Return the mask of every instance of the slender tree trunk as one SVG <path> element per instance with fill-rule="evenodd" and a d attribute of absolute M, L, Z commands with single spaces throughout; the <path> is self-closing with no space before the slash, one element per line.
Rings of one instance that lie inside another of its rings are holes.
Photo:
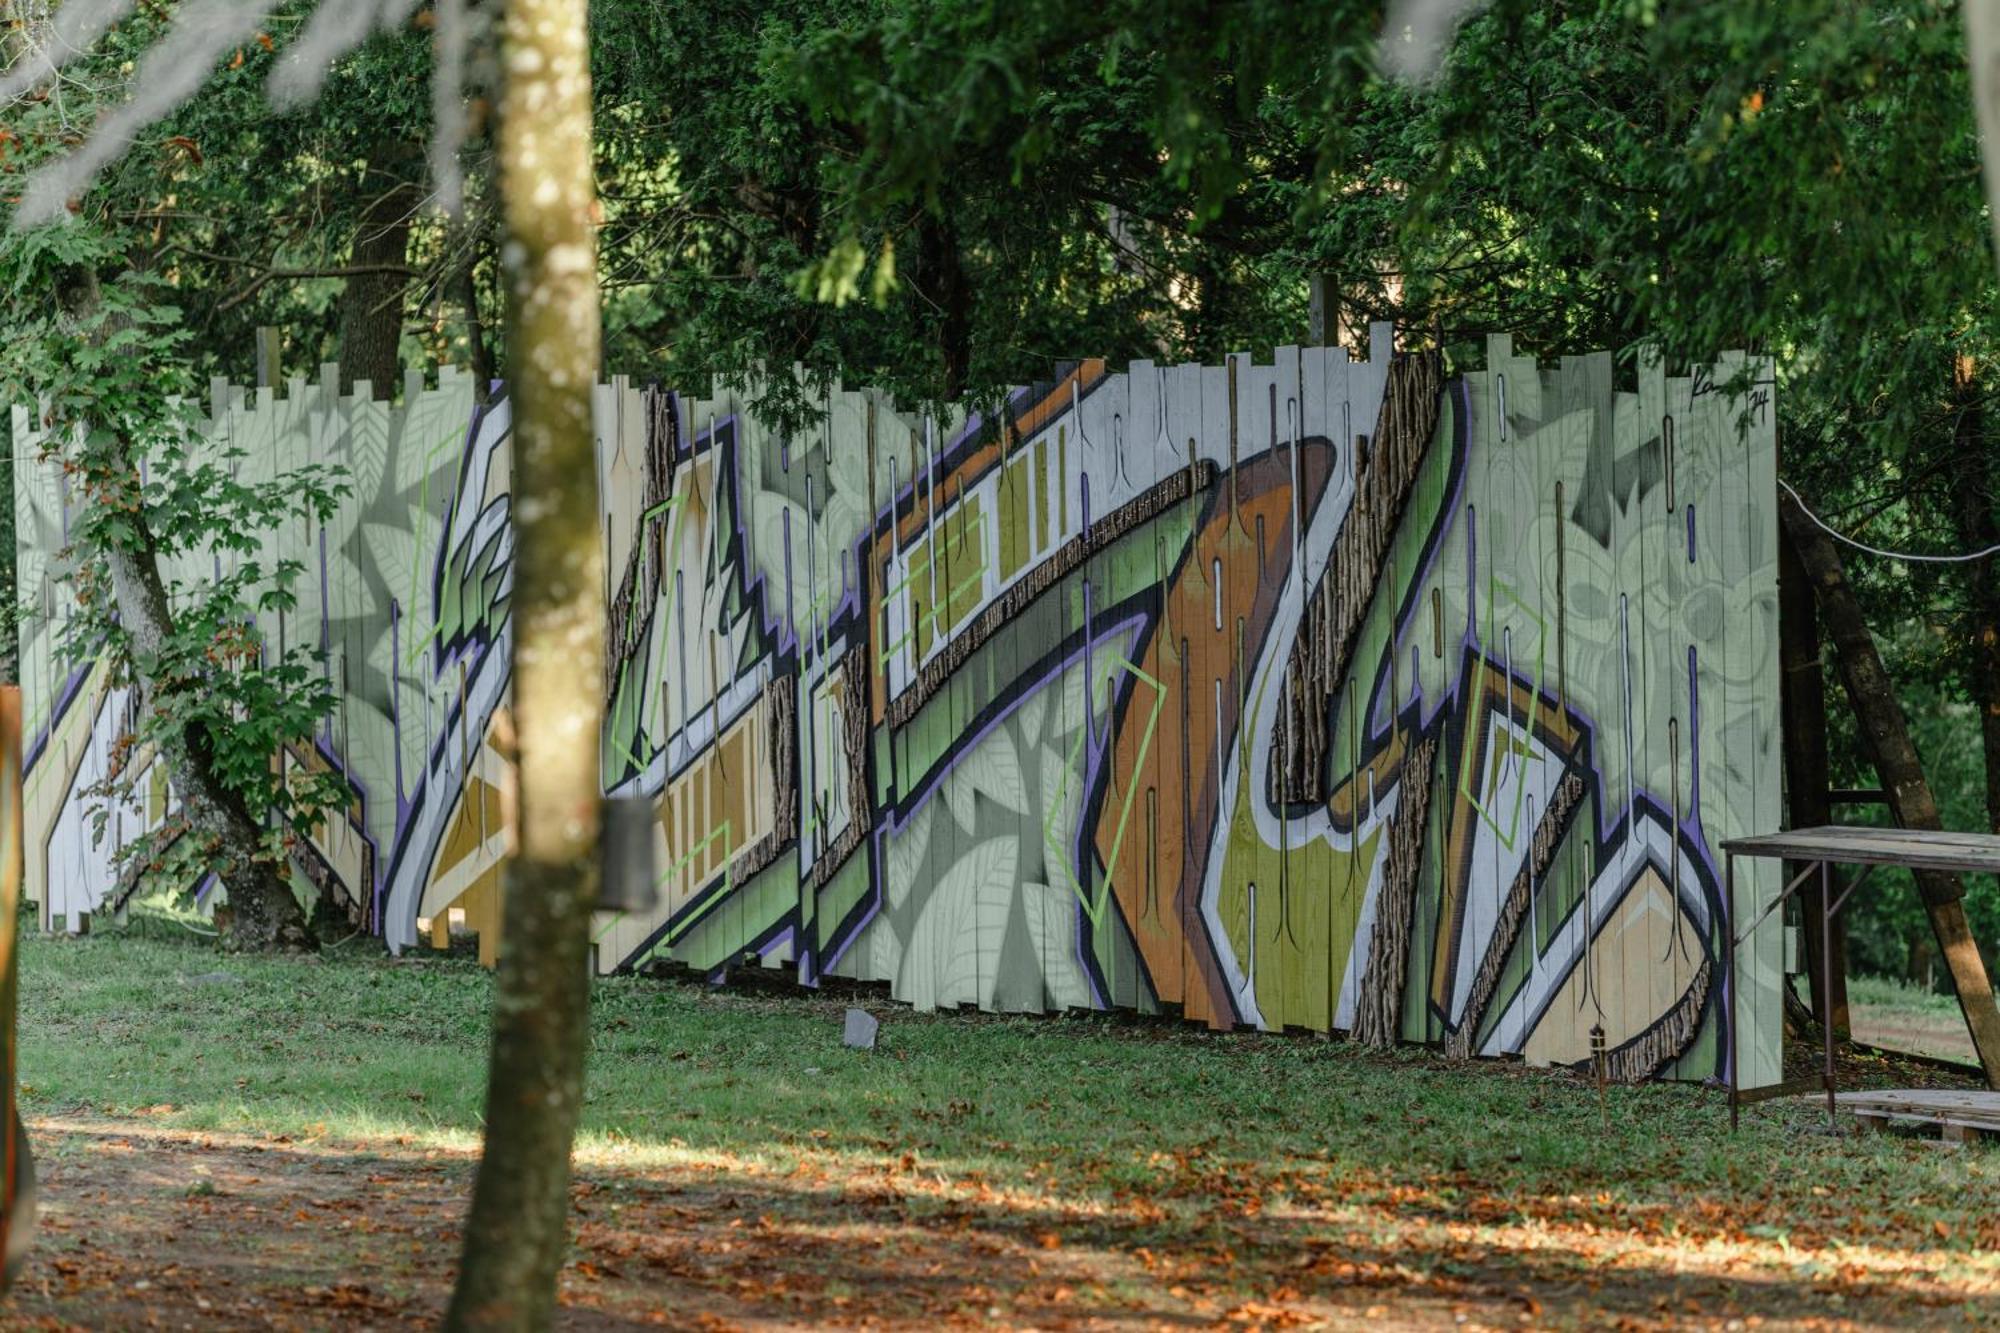
<path fill-rule="evenodd" d="M 1907 941 L 1905 972 L 1905 980 L 1926 991 L 1931 990 L 1935 982 L 1936 947 L 1933 932 L 1919 928 L 1911 931 Z"/>
<path fill-rule="evenodd" d="M 1790 494 L 1779 495 L 1780 517 L 1812 582 L 1828 634 L 1836 648 L 1843 684 L 1858 720 L 1864 748 L 1877 771 L 1897 825 L 1907 829 L 1938 830 L 1942 827 L 1938 809 L 1907 727 L 1907 721 L 1829 536 L 1816 526 Z M 1919 870 L 1913 875 L 1989 1086 L 2000 1087 L 2000 1010 L 1963 906 L 1964 887 L 1958 875 Z"/>
<path fill-rule="evenodd" d="M 2000 581 L 1992 558 L 1960 565 L 1968 609 L 1968 658 L 1964 685 L 1979 711 L 1984 765 L 1986 814 L 1989 829 L 2000 834 Z M 1960 545 L 1972 551 L 2000 545 L 2000 525 L 1995 516 L 1996 464 L 1986 435 L 1970 358 L 1959 358 L 1954 365 L 1953 387 L 1956 410 L 1952 447 L 1957 470 L 1952 485 L 1953 517 Z"/>
<path fill-rule="evenodd" d="M 1307 345 L 1316 347 L 1339 345 L 1341 320 L 1339 283 L 1334 275 L 1324 272 L 1316 272 L 1308 276 L 1308 322 Z"/>
<path fill-rule="evenodd" d="M 519 851 L 507 870 L 503 941 L 494 1008 L 485 1144 L 465 1234 L 463 1263 L 445 1325 L 450 1329 L 534 1330 L 548 1328 L 567 1239 L 570 1152 L 581 1103 L 589 1000 L 589 921 L 596 894 L 604 586 L 590 411 L 601 337 L 596 267 L 586 0 L 507 0 L 503 22 L 499 165 L 510 322 L 509 363 L 514 418 L 514 714 L 518 739 Z"/>
<path fill-rule="evenodd" d="M 350 252 L 351 265 L 383 266 L 381 270 L 347 277 L 339 309 L 339 352 L 342 392 L 352 392 L 356 382 L 368 381 L 373 398 L 390 398 L 401 378 L 400 344 L 408 277 L 387 267 L 406 263 L 412 219 L 420 199 L 416 188 L 408 182 L 385 178 L 382 173 L 370 172 L 363 187 L 378 190 L 363 212 Z"/>
<path fill-rule="evenodd" d="M 1788 820 L 1793 829 L 1822 826 L 1831 823 L 1825 692 L 1819 621 L 1811 581 L 1788 535 L 1780 536 L 1779 582 L 1782 727 Z M 1815 1022 L 1828 1013 L 1829 985 L 1834 1031 L 1843 1038 L 1851 1033 L 1847 992 L 1845 917 L 1834 915 L 1830 955 L 1824 946 L 1819 895 L 1809 892 L 1801 895 L 1803 937 Z M 1802 863 L 1786 863 L 1787 882 L 1807 868 Z"/>
<path fill-rule="evenodd" d="M 972 288 L 962 262 L 956 230 L 949 220 L 926 215 L 920 224 L 915 286 L 936 311 L 938 344 L 943 364 L 942 392 L 946 399 L 954 399 L 962 392 L 970 369 L 971 351 Z"/>
<path fill-rule="evenodd" d="M 494 368 L 480 306 L 475 270 L 478 255 L 470 252 L 452 277 L 453 296 L 461 307 L 466 326 L 469 368 L 473 377 L 475 398 L 482 406 L 489 401 L 494 377 Z"/>
<path fill-rule="evenodd" d="M 281 859 L 267 857 L 259 819 L 215 771 L 212 739 L 205 725 L 194 724 L 168 737 L 161 747 L 187 832 L 205 852 L 229 898 L 229 919 L 224 944 L 249 950 L 305 950 L 315 945 Z M 173 693 L 201 689 L 199 680 L 160 685 L 160 653 L 175 631 L 154 537 L 143 509 L 129 515 L 131 534 L 126 543 L 97 552 L 108 567 L 115 605 L 144 712 L 170 706 Z M 95 274 L 81 272 L 59 297 L 71 310 L 84 311 L 98 302 L 98 283 Z M 126 440 L 118 437 L 119 450 L 108 467 L 126 478 L 139 472 Z"/>
<path fill-rule="evenodd" d="M 228 921 L 224 943 L 247 950 L 306 950 L 314 944 L 282 861 L 266 855 L 260 825 L 238 795 L 222 782 L 213 768 L 213 747 L 205 725 L 195 724 L 163 745 L 188 836 L 207 849 L 228 897 Z M 155 667 L 161 647 L 173 633 L 172 617 L 151 534 L 142 513 L 130 516 L 137 533 L 132 547 L 104 550 L 120 620 L 128 635 L 130 657 L 139 682 L 142 710 L 168 707 L 174 690 L 198 689 L 200 684 L 160 687 Z"/>

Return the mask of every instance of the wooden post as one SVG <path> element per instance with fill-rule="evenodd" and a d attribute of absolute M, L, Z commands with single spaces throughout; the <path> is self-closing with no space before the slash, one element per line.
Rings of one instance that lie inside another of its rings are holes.
<path fill-rule="evenodd" d="M 0 685 L 0 1080 L 0 1200 L 0 1292 L 9 1287 L 23 1265 L 34 1229 L 36 1202 L 33 1165 L 15 1102 L 17 1036 L 16 1007 L 18 985 L 17 920 L 24 866 L 22 751 L 22 696 L 18 685 Z"/>
<path fill-rule="evenodd" d="M 1315 273 L 1309 276 L 1309 323 L 1307 346 L 1325 346 L 1339 337 L 1339 298 L 1338 289 L 1331 276 L 1325 273 Z"/>
<path fill-rule="evenodd" d="M 1788 535 L 1779 543 L 1779 592 L 1782 736 L 1788 824 L 1795 829 L 1831 824 L 1824 681 L 1820 645 L 1820 626 L 1811 582 Z M 1833 1014 L 1834 1033 L 1845 1038 L 1850 1032 L 1846 977 L 1846 933 L 1843 919 L 1836 916 L 1829 929 L 1822 921 L 1819 898 L 1801 894 L 1802 928 L 1814 1015 Z M 1785 873 L 1788 883 L 1808 868 L 1803 862 L 1786 862 Z"/>
<path fill-rule="evenodd" d="M 1909 829 L 1942 830 L 1941 817 L 1911 738 L 1903 711 L 1830 538 L 1788 493 L 1779 494 L 1780 517 L 1814 589 L 1828 635 L 1835 648 L 1844 687 L 1856 715 L 1863 744 L 1876 769 L 1897 825 Z M 1951 978 L 1989 1087 L 2000 1088 L 2000 1011 L 1963 907 L 1963 883 L 1956 874 L 1916 870 L 1915 881 Z"/>
<path fill-rule="evenodd" d="M 281 383 L 281 341 L 278 328 L 270 326 L 259 326 L 255 331 L 255 360 L 256 388 L 274 388 Z"/>

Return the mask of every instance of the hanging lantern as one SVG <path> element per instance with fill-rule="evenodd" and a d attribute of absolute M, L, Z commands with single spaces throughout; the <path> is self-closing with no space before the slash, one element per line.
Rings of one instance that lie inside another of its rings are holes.
<path fill-rule="evenodd" d="M 655 813 L 653 800 L 641 797 L 610 798 L 603 802 L 600 836 L 600 893 L 597 905 L 600 910 L 627 913 L 648 913 L 656 906 L 657 896 L 654 833 Z"/>

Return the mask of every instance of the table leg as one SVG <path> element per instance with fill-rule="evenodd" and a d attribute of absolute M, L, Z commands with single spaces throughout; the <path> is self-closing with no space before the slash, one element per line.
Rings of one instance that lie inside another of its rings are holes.
<path fill-rule="evenodd" d="M 1736 1050 L 1736 1024 L 1733 1010 L 1735 970 L 1734 914 L 1734 853 L 1725 854 L 1725 886 L 1723 898 L 1724 928 L 1722 932 L 1724 959 L 1721 998 L 1721 1018 L 1723 1026 L 1723 1058 L 1727 1073 L 1731 1133 L 1739 1128 L 1740 1112 Z"/>
<path fill-rule="evenodd" d="M 1825 1092 L 1830 1128 L 1837 1128 L 1835 1089 L 1836 1081 L 1833 1018 L 1833 987 L 1830 975 L 1833 908 L 1831 893 L 1830 862 L 1820 861 L 1821 922 L 1822 928 L 1821 979 Z"/>

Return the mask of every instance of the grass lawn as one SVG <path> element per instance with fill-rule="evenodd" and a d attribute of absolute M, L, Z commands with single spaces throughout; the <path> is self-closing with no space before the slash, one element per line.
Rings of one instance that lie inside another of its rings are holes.
<path fill-rule="evenodd" d="M 1849 979 L 1850 1022 L 1857 1039 L 1885 1048 L 1977 1064 L 1977 1054 L 1955 996 L 1927 990 L 1893 978 L 1869 976 Z"/>
<path fill-rule="evenodd" d="M 1011 1325 L 1017 1327 L 1723 1327 L 2000 1325 L 2000 1150 L 1943 1151 L 1912 1137 L 1830 1138 L 1810 1102 L 1765 1104 L 1732 1139 L 1718 1094 L 1687 1086 L 1612 1088 L 1603 1103 L 1583 1080 L 1506 1064 L 1452 1065 L 1424 1051 L 1374 1055 L 1340 1042 L 1249 1034 L 1217 1036 L 1165 1021 L 913 1014 L 873 997 L 709 990 L 688 984 L 619 977 L 598 985 L 585 1127 L 578 1149 L 577 1242 L 564 1277 L 564 1328 Z M 20 1092 L 44 1177 L 45 1225 L 34 1261 L 0 1318 L 5 1327 L 396 1328 L 434 1323 L 447 1291 L 480 1116 L 489 977 L 463 959 L 386 960 L 360 948 L 309 962 L 223 958 L 196 941 L 125 936 L 23 941 Z M 841 1048 L 845 1004 L 862 1002 L 885 1019 L 878 1051 Z"/>

